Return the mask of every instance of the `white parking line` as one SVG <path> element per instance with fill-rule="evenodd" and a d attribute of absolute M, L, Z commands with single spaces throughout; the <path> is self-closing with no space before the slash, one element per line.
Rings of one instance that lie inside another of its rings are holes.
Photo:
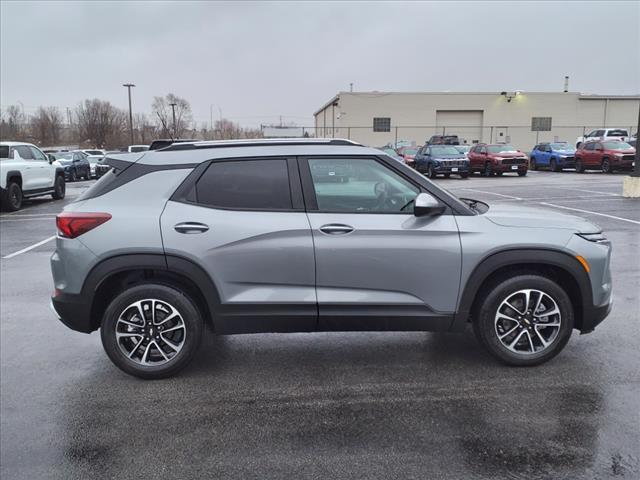
<path fill-rule="evenodd" d="M 591 190 L 581 189 L 570 187 L 551 187 L 554 188 L 560 188 L 564 190 L 572 190 L 589 193 L 593 193 L 603 195 L 613 196 L 617 197 L 621 197 L 622 195 L 609 192 L 595 191 Z"/>
<path fill-rule="evenodd" d="M 462 188 L 462 190 L 470 191 L 474 192 L 479 193 L 489 194 L 515 200 L 522 200 L 522 198 L 503 194 L 488 191 L 484 191 L 475 189 L 467 188 Z"/>
<path fill-rule="evenodd" d="M 544 202 L 540 202 L 540 204 L 552 207 L 580 212 L 595 215 L 601 216 L 613 219 L 627 222 L 640 225 L 640 221 L 633 220 L 625 218 L 592 211 L 563 206 Z"/>
<path fill-rule="evenodd" d="M 27 252 L 40 246 L 47 243 L 56 238 L 56 236 L 54 235 L 39 242 L 23 249 L 8 255 L 2 257 L 2 259 L 8 259 Z"/>

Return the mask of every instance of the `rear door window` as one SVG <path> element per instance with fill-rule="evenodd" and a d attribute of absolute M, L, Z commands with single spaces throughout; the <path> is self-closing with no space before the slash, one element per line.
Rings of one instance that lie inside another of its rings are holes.
<path fill-rule="evenodd" d="M 292 204 L 287 163 L 286 159 L 262 159 L 260 160 L 245 160 L 212 162 L 196 184 L 196 198 L 198 203 L 206 206 L 229 209 L 260 210 L 292 210 Z"/>
<path fill-rule="evenodd" d="M 608 135 L 608 136 L 615 137 L 624 137 L 628 136 L 628 132 L 625 130 L 619 129 L 615 129 L 617 130 L 609 130 Z"/>

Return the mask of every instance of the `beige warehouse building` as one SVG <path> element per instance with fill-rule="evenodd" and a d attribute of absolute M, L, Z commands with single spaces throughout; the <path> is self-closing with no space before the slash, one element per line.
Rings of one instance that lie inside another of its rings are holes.
<path fill-rule="evenodd" d="M 316 136 L 349 138 L 369 146 L 380 146 L 400 140 L 407 140 L 422 144 L 432 135 L 445 133 L 458 134 L 462 143 L 492 142 L 508 142 L 522 150 L 530 150 L 537 141 L 567 141 L 574 144 L 577 137 L 601 127 L 626 129 L 635 134 L 640 106 L 640 95 L 595 95 L 570 92 L 497 92 L 475 93 L 387 92 L 340 92 L 314 113 Z"/>

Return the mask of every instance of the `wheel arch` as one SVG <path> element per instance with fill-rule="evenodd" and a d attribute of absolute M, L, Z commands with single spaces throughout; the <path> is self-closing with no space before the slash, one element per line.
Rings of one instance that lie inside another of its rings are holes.
<path fill-rule="evenodd" d="M 471 319 L 475 309 L 478 305 L 484 288 L 502 279 L 522 273 L 534 273 L 543 275 L 555 281 L 566 290 L 574 307 L 575 319 L 575 328 L 582 329 L 583 316 L 586 308 L 593 304 L 590 279 L 579 261 L 565 252 L 548 249 L 511 249 L 491 254 L 485 258 L 475 267 L 463 288 L 458 304 L 458 308 L 452 326 L 452 330 L 462 330 Z"/>
<path fill-rule="evenodd" d="M 206 272 L 199 266 L 190 260 L 175 256 L 166 256 L 162 254 L 126 254 L 108 258 L 95 265 L 86 278 L 82 290 L 82 295 L 89 300 L 91 330 L 99 329 L 102 319 L 102 314 L 111 300 L 119 293 L 125 289 L 141 283 L 154 282 L 175 287 L 186 293 L 196 304 L 205 322 L 215 330 L 214 315 L 219 304 L 219 295 L 214 283 Z"/>
<path fill-rule="evenodd" d="M 22 176 L 20 171 L 18 170 L 11 170 L 7 172 L 6 177 L 6 185 L 8 186 L 9 182 L 13 179 L 17 180 L 17 182 L 20 186 L 22 189 Z"/>

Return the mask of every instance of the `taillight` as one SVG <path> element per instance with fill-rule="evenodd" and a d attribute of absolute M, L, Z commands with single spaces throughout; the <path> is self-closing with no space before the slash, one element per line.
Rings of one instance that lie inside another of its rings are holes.
<path fill-rule="evenodd" d="M 105 213 L 97 213 L 63 212 L 56 216 L 56 225 L 60 236 L 67 238 L 75 238 L 97 227 L 112 218 L 111 214 Z"/>

